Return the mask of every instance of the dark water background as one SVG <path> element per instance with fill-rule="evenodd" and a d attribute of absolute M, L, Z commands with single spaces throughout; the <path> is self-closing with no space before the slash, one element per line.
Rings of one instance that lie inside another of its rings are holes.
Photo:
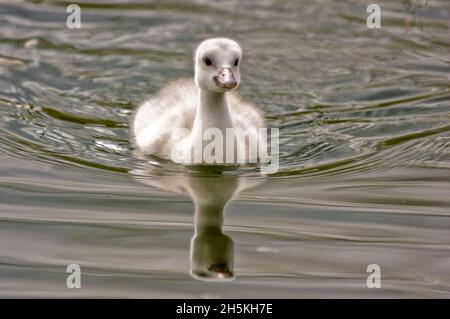
<path fill-rule="evenodd" d="M 66 22 L 68 1 L 1 1 L 0 8 L 0 297 L 8 297 L 334 297 L 449 297 L 450 285 L 450 1 L 377 1 L 382 10 L 382 29 L 367 29 L 366 22 L 368 1 L 347 0 L 293 1 L 76 1 L 81 7 L 82 29 L 67 29 Z M 280 172 L 264 177 L 252 171 L 235 173 L 233 181 L 221 187 L 222 177 L 212 177 L 213 192 L 229 186 L 246 185 L 225 208 L 224 231 L 234 242 L 234 281 L 225 282 L 203 282 L 190 277 L 190 241 L 194 231 L 194 207 L 190 198 L 171 192 L 171 187 L 198 192 L 199 180 L 166 163 L 151 164 L 135 156 L 129 138 L 129 120 L 137 104 L 176 77 L 192 77 L 192 52 L 198 42 L 212 36 L 229 36 L 239 41 L 244 48 L 243 79 L 239 92 L 265 111 L 269 125 L 280 128 Z M 66 265 L 77 262 L 82 267 L 82 289 L 66 288 Z M 373 263 L 381 265 L 382 289 L 366 288 L 366 266 Z"/>

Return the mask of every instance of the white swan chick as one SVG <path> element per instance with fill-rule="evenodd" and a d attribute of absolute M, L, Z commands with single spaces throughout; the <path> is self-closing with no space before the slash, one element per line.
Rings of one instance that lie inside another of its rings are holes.
<path fill-rule="evenodd" d="M 258 161 L 262 150 L 266 151 L 266 143 L 260 129 L 266 128 L 262 113 L 254 106 L 244 101 L 232 91 L 237 88 L 240 82 L 240 67 L 242 59 L 242 50 L 238 43 L 233 40 L 225 38 L 214 38 L 203 41 L 194 53 L 194 63 L 195 75 L 194 80 L 180 79 L 170 83 L 157 94 L 143 103 L 136 112 L 133 122 L 133 131 L 136 145 L 141 152 L 188 164 L 242 164 L 238 154 L 244 154 L 245 163 Z M 237 132 L 244 133 L 231 136 L 227 136 L 227 129 Z M 223 136 L 223 141 L 217 141 L 219 135 Z M 210 145 L 214 141 L 214 148 Z"/>

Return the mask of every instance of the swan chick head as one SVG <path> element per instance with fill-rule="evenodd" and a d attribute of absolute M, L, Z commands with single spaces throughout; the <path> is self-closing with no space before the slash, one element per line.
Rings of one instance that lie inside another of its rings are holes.
<path fill-rule="evenodd" d="M 237 88 L 240 82 L 240 73 L 239 69 L 242 58 L 242 49 L 236 41 L 226 38 L 212 38 L 204 41 L 199 45 L 195 52 L 194 58 L 195 72 L 195 82 L 198 87 L 204 90 L 217 93 L 229 91 Z"/>

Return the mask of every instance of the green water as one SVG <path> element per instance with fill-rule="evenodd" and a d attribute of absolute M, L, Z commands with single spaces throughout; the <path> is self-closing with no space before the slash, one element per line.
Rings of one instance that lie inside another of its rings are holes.
<path fill-rule="evenodd" d="M 1 1 L 0 15 L 0 297 L 288 297 L 449 297 L 450 286 L 450 1 L 377 1 L 382 10 L 381 29 L 367 29 L 367 5 L 373 1 L 358 0 L 332 1 L 133 1 L 76 1 L 81 7 L 82 29 L 66 28 L 66 1 Z M 199 41 L 212 36 L 227 36 L 239 41 L 244 48 L 239 93 L 262 109 L 270 126 L 280 128 L 280 171 L 264 177 L 253 168 L 221 174 L 208 172 L 193 173 L 169 163 L 136 157 L 130 138 L 130 119 L 137 105 L 172 79 L 192 76 L 192 52 Z M 191 273 L 214 262 L 214 269 L 232 273 L 232 280 L 204 281 Z M 82 269 L 81 289 L 67 289 L 67 264 L 78 263 Z M 381 289 L 370 289 L 366 285 L 366 266 L 377 263 L 381 268 Z"/>

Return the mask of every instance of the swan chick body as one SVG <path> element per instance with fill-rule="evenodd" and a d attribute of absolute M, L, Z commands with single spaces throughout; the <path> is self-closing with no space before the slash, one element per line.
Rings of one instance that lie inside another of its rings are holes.
<path fill-rule="evenodd" d="M 189 164 L 242 164 L 237 156 L 239 152 L 245 156 L 245 163 L 258 161 L 261 151 L 266 151 L 266 143 L 260 129 L 266 128 L 262 113 L 254 106 L 244 100 L 232 91 L 240 84 L 240 74 L 239 69 L 242 58 L 242 51 L 240 47 L 235 41 L 225 38 L 214 38 L 203 41 L 197 49 L 194 56 L 195 72 L 194 80 L 188 79 L 181 79 L 171 82 L 157 94 L 151 97 L 138 108 L 133 121 L 133 132 L 136 145 L 139 150 L 145 153 L 173 160 L 175 156 L 179 161 Z M 213 138 L 212 134 L 217 139 L 217 134 L 222 135 L 223 141 L 214 144 L 215 149 L 212 153 L 204 152 Z M 226 135 L 229 128 L 233 132 L 245 132 L 243 134 Z M 232 157 L 231 162 L 228 156 L 230 148 Z M 196 155 L 200 154 L 200 163 Z"/>

